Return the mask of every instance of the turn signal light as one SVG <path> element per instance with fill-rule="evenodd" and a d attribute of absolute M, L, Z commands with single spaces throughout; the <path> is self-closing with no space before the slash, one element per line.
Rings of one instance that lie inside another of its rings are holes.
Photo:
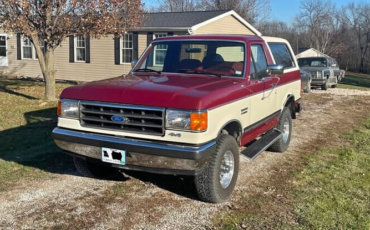
<path fill-rule="evenodd" d="M 207 112 L 202 112 L 204 113 L 191 113 L 190 120 L 190 128 L 191 130 L 200 131 L 206 130 L 208 125 L 208 119 Z"/>
<path fill-rule="evenodd" d="M 57 114 L 59 116 L 61 116 L 61 112 L 62 102 L 60 101 L 58 101 Z"/>

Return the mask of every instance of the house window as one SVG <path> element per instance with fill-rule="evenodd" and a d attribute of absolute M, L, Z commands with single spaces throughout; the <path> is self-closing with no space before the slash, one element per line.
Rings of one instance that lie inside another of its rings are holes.
<path fill-rule="evenodd" d="M 166 45 L 157 44 L 159 45 L 155 46 L 154 53 L 154 65 L 159 66 L 163 66 L 167 49 L 168 46 Z M 165 37 L 168 35 L 165 33 L 155 33 L 154 35 L 153 33 L 154 39 Z"/>
<path fill-rule="evenodd" d="M 133 52 L 133 34 L 131 33 L 127 33 L 122 36 L 123 45 L 122 48 L 122 63 L 130 63 L 132 62 Z"/>
<path fill-rule="evenodd" d="M 30 39 L 26 37 L 23 37 L 22 48 L 23 53 L 22 56 L 23 59 L 33 59 L 33 45 Z"/>
<path fill-rule="evenodd" d="M 38 56 L 35 49 L 34 45 L 30 39 L 26 37 L 23 37 L 22 40 L 22 59 L 31 59 L 38 60 Z M 44 48 L 44 42 L 40 42 L 40 47 L 42 51 Z"/>
<path fill-rule="evenodd" d="M 76 36 L 76 61 L 79 62 L 85 62 L 86 60 L 86 41 L 84 37 L 82 36 Z"/>

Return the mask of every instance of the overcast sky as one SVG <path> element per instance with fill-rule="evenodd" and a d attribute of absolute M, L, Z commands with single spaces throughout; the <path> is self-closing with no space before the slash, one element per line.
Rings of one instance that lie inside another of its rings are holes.
<path fill-rule="evenodd" d="M 271 2 L 271 9 L 272 7 L 271 15 L 271 19 L 274 19 L 282 21 L 289 23 L 293 22 L 295 15 L 299 12 L 300 8 L 300 0 L 270 0 Z M 351 2 L 365 2 L 370 1 L 370 0 L 332 0 L 332 2 L 335 2 L 337 6 L 341 6 L 346 5 Z M 157 1 L 153 0 L 143 0 L 147 7 L 148 6 L 152 5 Z"/>

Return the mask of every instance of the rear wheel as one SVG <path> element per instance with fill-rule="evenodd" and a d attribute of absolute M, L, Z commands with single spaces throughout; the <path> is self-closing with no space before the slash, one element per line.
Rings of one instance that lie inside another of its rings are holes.
<path fill-rule="evenodd" d="M 292 127 L 292 121 L 290 109 L 286 106 L 283 110 L 282 114 L 280 116 L 276 129 L 282 132 L 282 137 L 277 140 L 269 149 L 269 151 L 278 152 L 285 152 L 288 148 L 290 144 L 291 139 Z"/>
<path fill-rule="evenodd" d="M 94 178 L 109 178 L 116 177 L 119 175 L 119 171 L 117 169 L 90 162 L 87 161 L 83 159 L 76 157 L 74 157 L 74 164 L 77 170 L 82 176 Z"/>
<path fill-rule="evenodd" d="M 216 151 L 211 157 L 207 163 L 200 171 L 195 177 L 195 185 L 197 193 L 199 197 L 202 201 L 213 203 L 221 203 L 227 201 L 231 195 L 235 187 L 238 175 L 239 167 L 239 150 L 238 145 L 235 139 L 231 136 L 226 134 L 222 134 L 218 139 L 217 144 Z"/>

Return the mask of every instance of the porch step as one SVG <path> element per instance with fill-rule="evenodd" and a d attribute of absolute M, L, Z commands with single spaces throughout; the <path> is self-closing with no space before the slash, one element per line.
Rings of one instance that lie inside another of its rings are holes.
<path fill-rule="evenodd" d="M 268 148 L 278 140 L 282 135 L 282 133 L 278 130 L 274 129 L 270 131 L 269 131 L 265 134 L 258 140 L 254 142 L 248 146 L 241 152 L 241 155 L 249 160 L 252 160 L 257 157 L 257 156 Z"/>

